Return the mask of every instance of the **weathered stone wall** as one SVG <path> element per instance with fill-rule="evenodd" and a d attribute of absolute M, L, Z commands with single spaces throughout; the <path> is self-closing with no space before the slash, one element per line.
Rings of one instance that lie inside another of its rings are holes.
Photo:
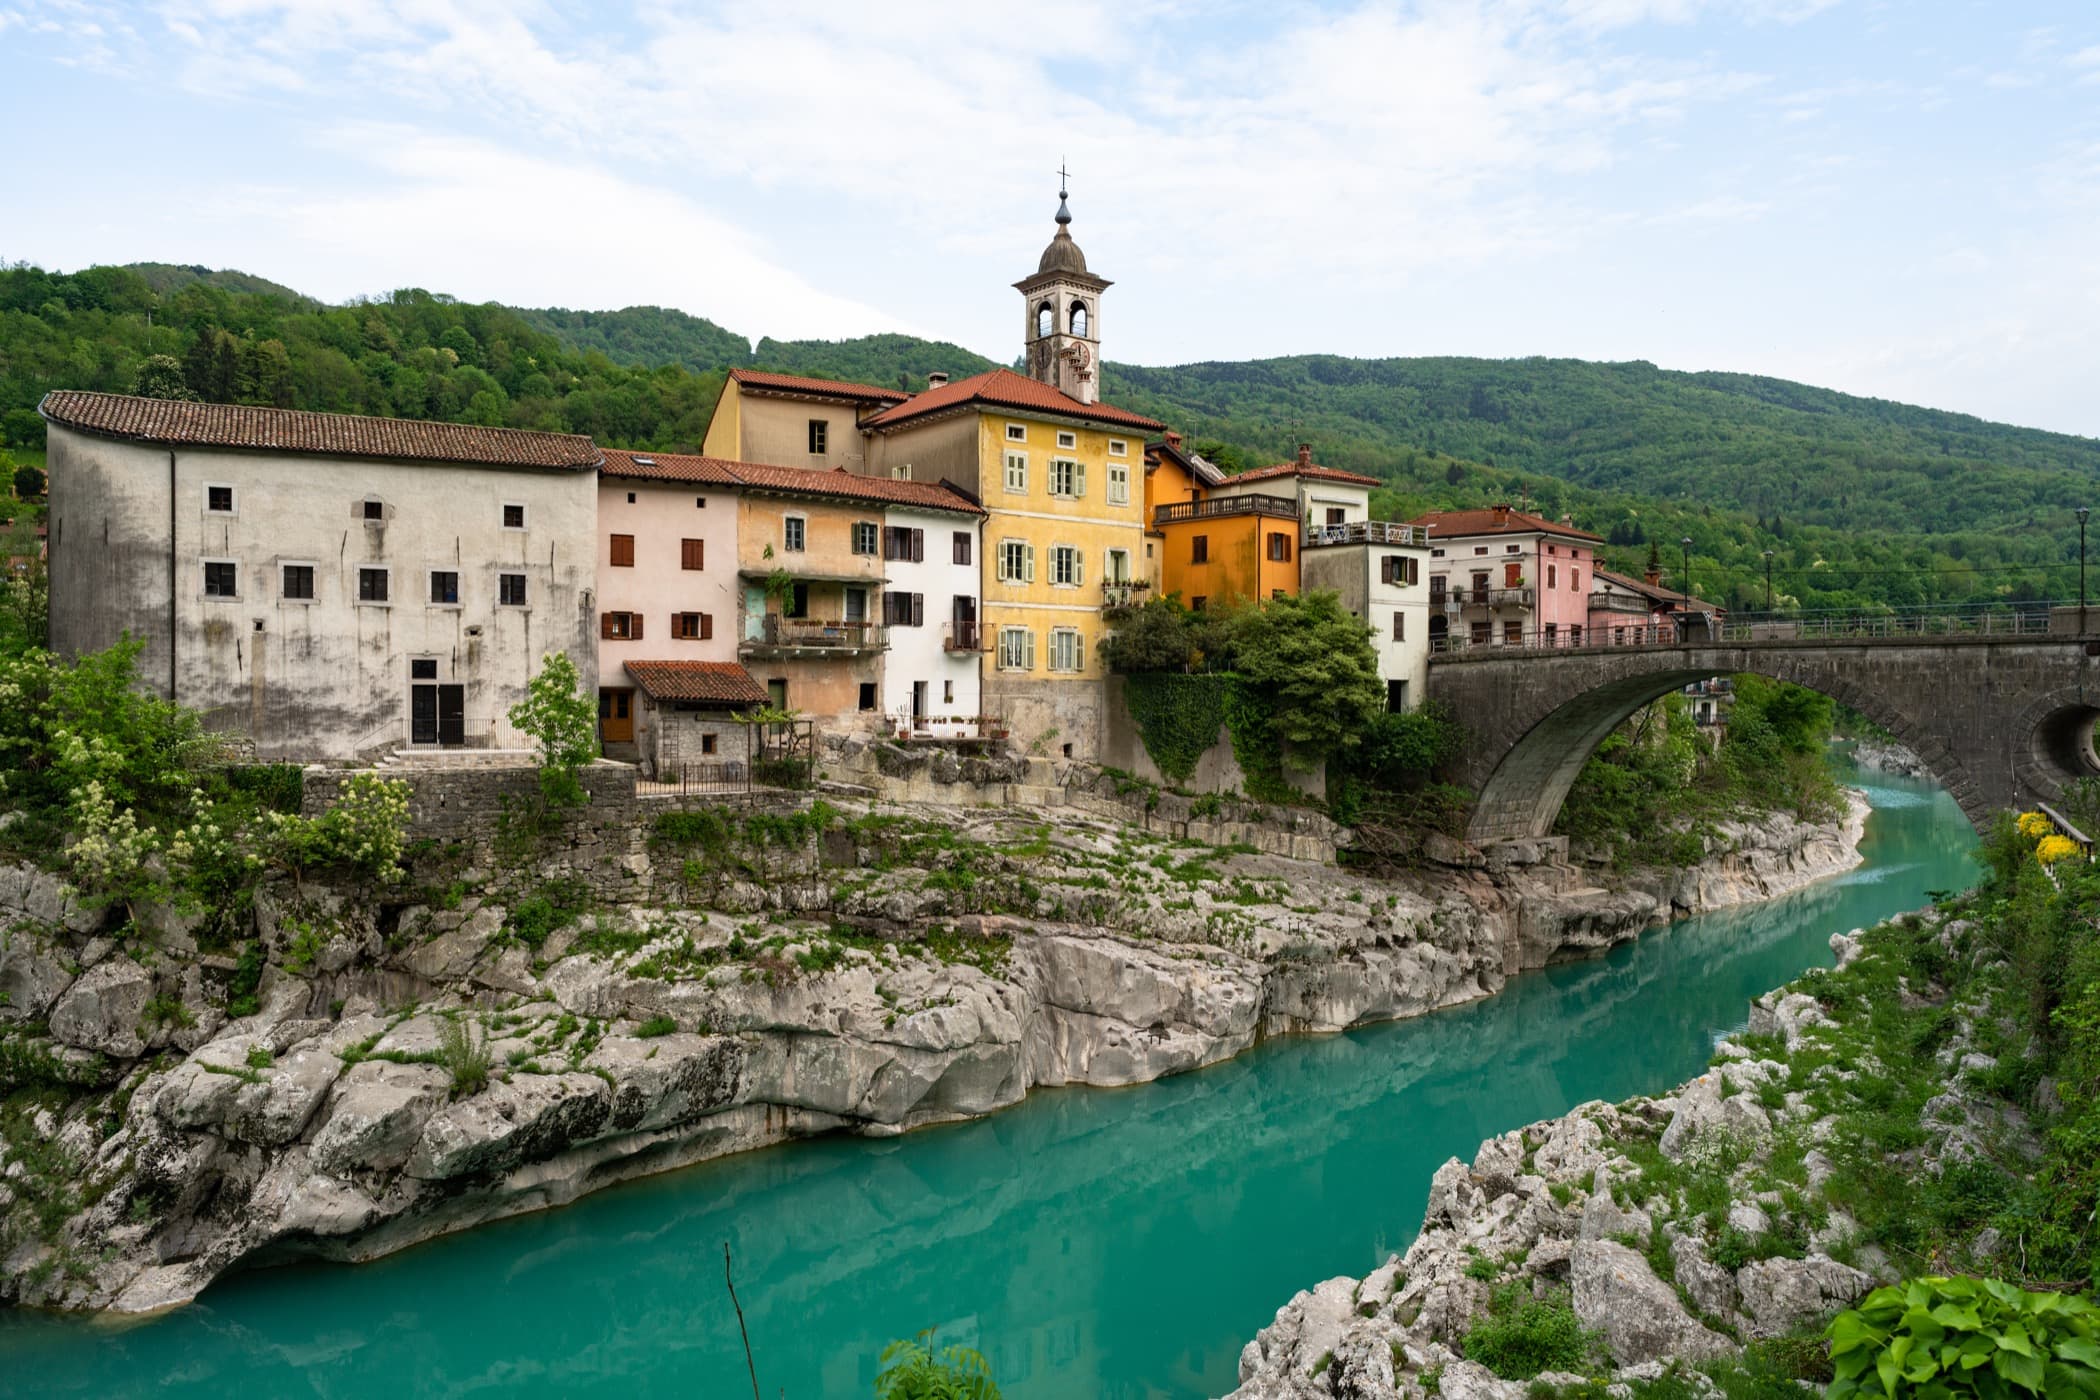
<path fill-rule="evenodd" d="M 1711 676 L 1747 672 L 1808 686 L 1862 712 L 1917 754 L 1980 829 L 1997 810 L 2055 796 L 2068 780 L 2100 772 L 2090 740 L 2100 702 L 2100 645 L 2077 638 L 1948 637 L 1832 642 L 1783 640 L 1646 649 L 1599 648 L 1540 656 L 1500 657 L 1472 652 L 1438 657 L 1430 668 L 1430 695 L 1450 706 L 1470 732 L 1457 780 L 1481 793 L 1470 833 L 1476 841 L 1536 836 L 1548 831 L 1574 779 L 1597 744 L 1634 711 L 1677 688 Z"/>

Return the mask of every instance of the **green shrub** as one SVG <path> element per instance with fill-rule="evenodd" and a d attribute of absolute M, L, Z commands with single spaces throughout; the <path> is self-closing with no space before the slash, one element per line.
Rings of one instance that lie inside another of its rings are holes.
<path fill-rule="evenodd" d="M 1854 1309 L 1839 1314 L 1828 1327 L 1835 1378 L 1827 1393 L 1831 1400 L 1852 1396 L 1921 1397 L 2100 1397 L 2100 1310 L 2084 1299 L 2064 1294 L 2030 1292 L 1996 1279 L 1925 1277 L 1875 1290 Z"/>
<path fill-rule="evenodd" d="M 978 1351 L 952 1344 L 934 1353 L 929 1346 L 931 1331 L 915 1339 L 892 1342 L 881 1354 L 874 1388 L 877 1400 L 1000 1400 L 1000 1391 L 991 1378 L 989 1363 Z"/>
<path fill-rule="evenodd" d="M 226 1010 L 229 1018 L 236 1019 L 256 1014 L 260 1009 L 258 990 L 260 978 L 266 962 L 266 950 L 257 938 L 244 945 L 229 980 Z"/>
<path fill-rule="evenodd" d="M 459 1097 L 469 1096 L 485 1088 L 488 1082 L 492 1061 L 485 1034 L 477 1036 L 472 1026 L 463 1018 L 452 1016 L 441 1019 L 438 1026 L 438 1061 L 451 1075 L 453 1096 Z"/>
<path fill-rule="evenodd" d="M 677 1028 L 675 1020 L 671 1016 L 659 1014 L 640 1023 L 632 1033 L 635 1038 L 658 1038 L 675 1032 Z"/>
<path fill-rule="evenodd" d="M 1578 1371 L 1584 1369 L 1592 1348 L 1592 1339 L 1581 1326 L 1566 1292 L 1558 1292 L 1543 1300 L 1531 1297 L 1523 1283 L 1512 1283 L 1494 1291 L 1489 1316 L 1477 1322 L 1461 1341 L 1461 1354 L 1507 1380 L 1529 1380 L 1545 1370 Z"/>
<path fill-rule="evenodd" d="M 587 892 L 578 882 L 560 881 L 544 886 L 541 891 L 519 901 L 510 909 L 505 930 L 522 945 L 537 951 L 555 931 L 572 923 L 588 904 Z"/>

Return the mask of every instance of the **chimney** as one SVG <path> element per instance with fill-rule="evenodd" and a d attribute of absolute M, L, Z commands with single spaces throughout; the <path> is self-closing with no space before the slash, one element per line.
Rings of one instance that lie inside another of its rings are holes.
<path fill-rule="evenodd" d="M 1506 527 L 1509 522 L 1511 508 L 1507 503 L 1495 505 L 1492 509 L 1492 518 L 1494 526 L 1498 528 Z"/>
<path fill-rule="evenodd" d="M 928 391 L 945 386 L 950 378 L 946 372 L 936 371 L 928 373 Z"/>
<path fill-rule="evenodd" d="M 1651 587 L 1660 587 L 1661 573 L 1659 568 L 1651 567 L 1645 571 L 1645 581 Z"/>
<path fill-rule="evenodd" d="M 1184 438 L 1180 432 L 1169 429 L 1164 432 L 1164 439 L 1169 447 L 1179 449 Z"/>
<path fill-rule="evenodd" d="M 1300 442 L 1297 447 L 1297 464 L 1302 467 L 1312 465 L 1311 444 Z"/>

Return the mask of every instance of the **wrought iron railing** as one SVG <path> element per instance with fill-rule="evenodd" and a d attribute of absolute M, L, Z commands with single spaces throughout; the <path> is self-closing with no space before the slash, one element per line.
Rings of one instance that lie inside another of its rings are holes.
<path fill-rule="evenodd" d="M 1801 642 L 2058 636 L 2071 639 L 2100 633 L 2100 604 L 2083 611 L 2074 604 L 2037 602 L 2030 604 L 1995 604 L 1866 612 L 1713 615 L 1702 612 L 1663 622 L 1552 630 L 1526 629 L 1512 637 L 1499 629 L 1482 640 L 1463 634 L 1432 639 L 1432 651 L 1442 655 L 1524 652 L 1727 644 L 1776 644 Z"/>
<path fill-rule="evenodd" d="M 1294 499 L 1255 494 L 1212 497 L 1194 501 L 1163 504 L 1155 507 L 1154 524 L 1161 525 L 1182 521 L 1245 515 L 1253 515 L 1298 520 L 1298 508 Z"/>
<path fill-rule="evenodd" d="M 945 625 L 943 643 L 944 650 L 948 652 L 981 652 L 987 650 L 990 644 L 990 639 L 984 624 L 978 621 L 952 621 Z"/>
<path fill-rule="evenodd" d="M 776 614 L 764 617 L 757 637 L 747 637 L 743 644 L 744 649 L 826 649 L 844 652 L 884 650 L 887 646 L 887 628 L 881 624 L 863 621 L 831 621 L 783 617 Z"/>

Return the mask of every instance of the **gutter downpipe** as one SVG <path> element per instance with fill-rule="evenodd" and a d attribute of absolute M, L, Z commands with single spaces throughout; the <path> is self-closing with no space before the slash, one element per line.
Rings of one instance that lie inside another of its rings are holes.
<path fill-rule="evenodd" d="M 177 525 L 177 453 L 169 450 L 169 492 L 168 581 L 170 590 L 168 608 L 168 634 L 170 654 L 168 666 L 169 698 L 172 703 L 179 703 L 177 692 L 178 571 L 176 531 Z"/>

